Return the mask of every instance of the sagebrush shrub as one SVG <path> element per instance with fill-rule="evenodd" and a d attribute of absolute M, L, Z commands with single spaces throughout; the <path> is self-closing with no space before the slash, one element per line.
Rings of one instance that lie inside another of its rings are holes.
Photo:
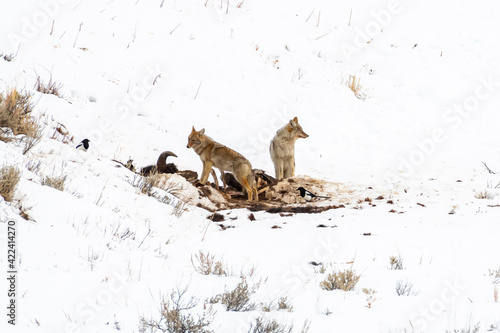
<path fill-rule="evenodd" d="M 41 184 L 44 185 L 49 186 L 60 191 L 64 191 L 64 185 L 66 180 L 66 176 L 62 176 L 54 177 L 47 176 L 42 180 Z"/>
<path fill-rule="evenodd" d="M 404 268 L 403 263 L 403 259 L 400 257 L 402 256 L 391 256 L 389 259 L 390 265 L 390 269 L 393 270 L 403 270 Z"/>
<path fill-rule="evenodd" d="M 150 332 L 153 333 L 159 332 L 166 333 L 215 333 L 209 327 L 214 313 L 209 310 L 203 313 L 203 315 L 196 317 L 189 313 L 189 310 L 193 309 L 199 302 L 193 298 L 188 301 L 184 300 L 186 290 L 182 291 L 178 290 L 172 292 L 170 300 L 163 300 L 161 304 L 161 311 L 159 320 L 141 318 L 139 330 L 142 333 Z"/>
<path fill-rule="evenodd" d="M 220 261 L 215 259 L 215 255 L 211 255 L 209 252 L 205 253 L 200 250 L 199 253 L 195 254 L 193 261 L 193 256 L 191 259 L 193 266 L 198 273 L 205 275 L 210 275 L 210 274 L 222 276 L 223 275 L 227 275 L 226 269 L 224 267 L 225 265 Z"/>
<path fill-rule="evenodd" d="M 353 270 L 349 269 L 349 270 L 335 272 L 328 274 L 324 281 L 320 282 L 320 287 L 325 290 L 331 291 L 332 290 L 338 290 L 336 289 L 347 291 L 353 290 L 360 278 L 360 275 L 356 275 L 356 274 Z"/>
<path fill-rule="evenodd" d="M 289 327 L 285 325 L 280 324 L 275 320 L 267 320 L 263 317 L 258 317 L 251 325 L 248 333 L 292 333 L 293 329 L 293 324 Z"/>
<path fill-rule="evenodd" d="M 290 304 L 287 297 L 285 296 L 286 297 L 281 297 L 278 302 L 278 309 L 281 310 L 287 310 L 288 312 L 292 312 L 293 310 L 293 305 Z"/>
<path fill-rule="evenodd" d="M 241 281 L 236 288 L 231 291 L 225 292 L 216 296 L 210 300 L 211 304 L 221 302 L 225 307 L 227 311 L 251 311 L 256 308 L 256 304 L 250 301 L 251 296 L 255 293 L 259 286 L 260 285 L 256 285 L 252 287 L 249 286 L 244 277 Z"/>

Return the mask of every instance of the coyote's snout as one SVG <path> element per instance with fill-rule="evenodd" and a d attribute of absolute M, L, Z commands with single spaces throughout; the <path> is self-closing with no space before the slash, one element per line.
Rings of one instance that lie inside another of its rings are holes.
<path fill-rule="evenodd" d="M 285 126 L 278 130 L 271 142 L 270 147 L 270 153 L 275 169 L 275 176 L 278 181 L 287 178 L 296 176 L 295 175 L 294 143 L 298 138 L 307 138 L 309 135 L 304 132 L 296 117 L 288 122 Z"/>
<path fill-rule="evenodd" d="M 187 148 L 193 148 L 200 157 L 203 163 L 203 168 L 200 180 L 201 184 L 205 184 L 213 167 L 218 168 L 222 174 L 226 171 L 233 173 L 236 179 L 246 191 L 248 195 L 248 201 L 252 201 L 254 195 L 258 201 L 258 195 L 255 182 L 255 177 L 253 173 L 251 164 L 246 158 L 237 152 L 217 142 L 205 135 L 205 130 L 196 131 L 193 126 L 191 133 L 188 138 Z"/>

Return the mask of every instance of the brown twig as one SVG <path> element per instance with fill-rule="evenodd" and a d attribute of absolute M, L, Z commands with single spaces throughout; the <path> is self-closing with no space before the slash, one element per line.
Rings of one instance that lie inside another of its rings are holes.
<path fill-rule="evenodd" d="M 182 22 L 178 24 L 170 33 L 171 36 L 173 32 L 180 26 Z"/>

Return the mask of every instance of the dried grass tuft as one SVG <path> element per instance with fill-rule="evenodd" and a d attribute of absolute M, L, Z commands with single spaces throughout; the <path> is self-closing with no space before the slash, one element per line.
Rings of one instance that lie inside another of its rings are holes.
<path fill-rule="evenodd" d="M 0 169 L 0 195 L 8 202 L 12 202 L 15 190 L 20 180 L 20 170 L 13 166 L 5 166 Z"/>

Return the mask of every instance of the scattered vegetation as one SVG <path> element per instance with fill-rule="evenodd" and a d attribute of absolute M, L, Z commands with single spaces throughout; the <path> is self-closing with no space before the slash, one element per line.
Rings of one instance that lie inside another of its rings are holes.
<path fill-rule="evenodd" d="M 289 312 L 293 312 L 293 305 L 290 304 L 287 297 L 286 296 L 284 297 L 280 297 L 280 299 L 278 301 L 278 310 L 285 310 Z"/>
<path fill-rule="evenodd" d="M 366 96 L 362 93 L 362 87 L 360 82 L 360 78 L 355 75 L 349 75 L 348 79 L 343 80 L 343 84 L 347 86 L 354 94 L 358 99 L 365 100 Z"/>
<path fill-rule="evenodd" d="M 212 304 L 220 302 L 225 306 L 227 311 L 253 311 L 256 307 L 255 303 L 250 302 L 250 297 L 255 293 L 259 286 L 259 284 L 249 287 L 248 283 L 244 277 L 234 290 L 220 294 L 209 300 Z"/>
<path fill-rule="evenodd" d="M 261 303 L 261 310 L 265 312 L 271 312 L 273 310 L 274 306 L 274 300 L 271 301 L 267 303 Z"/>
<path fill-rule="evenodd" d="M 400 296 L 406 296 L 415 295 L 415 292 L 412 291 L 413 287 L 413 284 L 410 282 L 406 280 L 405 281 L 401 280 L 400 280 L 396 283 L 396 287 L 395 287 L 397 295 Z"/>
<path fill-rule="evenodd" d="M 321 263 L 320 265 L 314 268 L 314 272 L 317 273 L 323 274 L 326 273 L 326 268 L 325 264 Z"/>
<path fill-rule="evenodd" d="M 8 132 L 9 131 L 2 128 L 0 128 L 0 141 L 6 142 L 10 142 L 12 139 L 7 135 L 6 135 Z"/>
<path fill-rule="evenodd" d="M 23 134 L 29 137 L 35 138 L 40 136 L 38 123 L 31 117 L 31 112 L 34 110 L 30 100 L 31 95 L 27 93 L 21 93 L 14 89 L 4 95 L 0 93 L 0 127 L 10 128 L 14 135 Z"/>
<path fill-rule="evenodd" d="M 32 217 L 29 215 L 28 210 L 32 208 L 33 207 L 27 207 L 29 208 L 24 207 L 20 202 L 19 207 L 19 214 L 24 220 L 29 221 L 34 221 Z"/>
<path fill-rule="evenodd" d="M 369 308 L 371 308 L 373 303 L 377 300 L 374 296 L 374 295 L 376 292 L 375 290 L 371 289 L 363 288 L 362 290 L 367 296 L 367 300 L 366 298 L 367 303 L 366 307 Z"/>
<path fill-rule="evenodd" d="M 302 333 L 308 333 L 310 328 L 310 323 L 312 323 L 308 320 L 305 320 L 301 331 L 299 332 Z"/>
<path fill-rule="evenodd" d="M 67 176 L 58 176 L 54 177 L 46 176 L 47 177 L 43 178 L 41 184 L 47 186 L 49 186 L 60 191 L 64 191 L 64 186 Z"/>
<path fill-rule="evenodd" d="M 333 312 L 328 308 L 325 308 L 322 312 L 322 314 L 326 316 L 330 316 Z"/>
<path fill-rule="evenodd" d="M 495 182 L 492 180 L 488 180 L 487 184 L 487 188 L 490 189 L 500 189 L 500 180 L 496 185 Z"/>
<path fill-rule="evenodd" d="M 208 275 L 212 274 L 214 275 L 223 276 L 227 275 L 226 269 L 224 267 L 225 265 L 220 261 L 215 259 L 215 255 L 210 254 L 209 252 L 205 253 L 201 250 L 196 254 L 194 256 L 194 260 L 191 256 L 191 261 L 195 270 L 199 273 L 204 275 Z"/>
<path fill-rule="evenodd" d="M 178 218 L 180 218 L 187 209 L 187 204 L 181 200 L 174 196 L 182 192 L 182 188 L 176 184 L 172 184 L 167 188 L 161 188 L 165 192 L 154 191 L 154 188 L 160 188 L 162 177 L 161 179 L 161 175 L 155 172 L 147 176 L 142 176 L 137 173 L 129 183 L 136 188 L 142 193 L 152 197 L 156 199 L 160 202 L 174 207 L 172 214 Z"/>
<path fill-rule="evenodd" d="M 183 291 L 177 290 L 173 291 L 170 296 L 170 300 L 163 300 L 161 304 L 160 320 L 141 318 L 140 329 L 140 333 L 153 333 L 157 332 L 170 333 L 214 333 L 209 328 L 214 313 L 210 309 L 201 316 L 195 317 L 188 312 L 190 310 L 197 306 L 198 302 L 195 298 L 191 298 L 187 303 L 184 299 L 187 288 Z"/>
<path fill-rule="evenodd" d="M 4 96 L 0 94 L 0 128 L 4 128 L 0 134 L 0 140 L 6 142 L 12 141 L 10 137 L 6 135 L 7 131 L 4 129 L 10 129 L 14 135 L 23 134 L 26 136 L 21 140 L 24 142 L 23 153 L 24 155 L 35 146 L 41 140 L 41 133 L 39 129 L 39 125 L 37 121 L 30 116 L 33 109 L 30 100 L 31 96 L 26 93 L 19 93 L 17 90 L 13 89 Z"/>
<path fill-rule="evenodd" d="M 390 264 L 390 269 L 393 270 L 403 270 L 404 268 L 403 264 L 403 260 L 400 255 L 396 256 L 391 256 L 389 260 Z"/>
<path fill-rule="evenodd" d="M 24 155 L 28 152 L 35 146 L 39 143 L 42 137 L 42 135 L 40 131 L 35 131 L 32 136 L 31 134 L 30 136 L 26 135 L 22 140 L 24 142 L 23 151 L 23 155 Z M 38 126 L 38 123 L 35 124 Z"/>
<path fill-rule="evenodd" d="M 455 329 L 452 331 L 448 331 L 447 329 L 446 333 L 476 333 L 480 332 L 480 323 L 475 323 L 477 324 L 469 324 L 468 327 L 461 329 Z"/>
<path fill-rule="evenodd" d="M 5 166 L 0 169 L 0 194 L 6 202 L 11 202 L 13 198 L 15 190 L 19 182 L 20 178 L 20 170 L 13 166 Z"/>
<path fill-rule="evenodd" d="M 289 312 L 293 312 L 293 306 L 289 304 L 288 299 L 287 297 L 280 297 L 280 298 L 277 303 L 278 304 L 275 304 L 275 300 L 273 300 L 267 303 L 261 303 L 261 307 L 262 311 L 266 312 L 270 312 L 276 309 L 279 310 L 285 310 Z"/>
<path fill-rule="evenodd" d="M 475 195 L 474 195 L 476 199 L 485 199 L 489 198 L 489 194 L 487 190 L 483 190 L 485 191 L 475 192 Z"/>
<path fill-rule="evenodd" d="M 320 287 L 325 290 L 329 291 L 339 289 L 345 291 L 350 291 L 354 289 L 359 280 L 360 275 L 356 275 L 353 270 L 349 269 L 342 272 L 341 271 L 335 272 L 329 274 L 324 281 L 320 282 Z"/>
<path fill-rule="evenodd" d="M 258 317 L 251 325 L 248 333 L 292 333 L 293 329 L 293 325 L 288 326 L 280 324 L 275 320 L 267 320 L 263 317 Z"/>
<path fill-rule="evenodd" d="M 67 144 L 74 141 L 74 136 L 70 135 L 69 131 L 64 124 L 58 123 L 57 123 L 56 127 L 53 134 L 52 133 L 51 139 L 55 140 L 59 140 L 62 142 Z"/>
<path fill-rule="evenodd" d="M 495 284 L 500 284 L 500 268 L 499 268 L 495 270 L 489 270 L 489 274 L 492 280 L 492 283 Z"/>
<path fill-rule="evenodd" d="M 8 62 L 12 62 L 10 61 L 14 60 L 15 56 L 14 54 L 8 54 L 0 53 L 0 58 L 1 58 L 6 61 Z"/>
<path fill-rule="evenodd" d="M 153 173 L 149 176 L 145 177 L 135 174 L 134 179 L 132 181 L 132 185 L 140 190 L 141 193 L 149 196 L 153 196 L 153 188 L 158 186 L 160 179 L 159 180 L 159 175 L 157 173 Z"/>
<path fill-rule="evenodd" d="M 26 166 L 28 170 L 36 174 L 38 174 L 40 170 L 41 164 L 42 166 L 42 161 L 40 160 L 30 160 L 27 164 Z"/>
<path fill-rule="evenodd" d="M 187 211 L 187 204 L 184 202 L 180 200 L 177 200 L 176 204 L 173 206 L 174 208 L 172 212 L 172 214 L 178 218 L 180 218 L 185 211 Z"/>
<path fill-rule="evenodd" d="M 62 85 L 53 81 L 51 75 L 48 83 L 44 83 L 41 79 L 39 75 L 35 84 L 35 90 L 44 94 L 51 94 L 60 97 L 62 96 L 60 92 Z"/>

